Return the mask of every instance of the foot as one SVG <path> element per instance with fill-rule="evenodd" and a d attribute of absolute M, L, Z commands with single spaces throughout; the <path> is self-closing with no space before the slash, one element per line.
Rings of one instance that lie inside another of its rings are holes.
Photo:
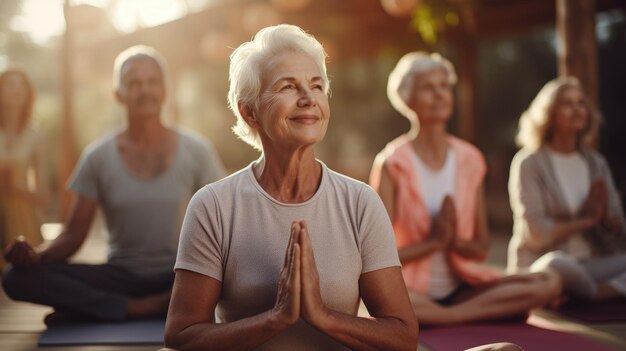
<path fill-rule="evenodd" d="M 67 324 L 78 323 L 83 323 L 89 321 L 89 319 L 85 317 L 82 317 L 69 313 L 57 311 L 55 310 L 49 314 L 44 317 L 44 324 L 49 327 Z"/>
<path fill-rule="evenodd" d="M 166 315 L 168 310 L 171 294 L 171 290 L 159 294 L 151 295 L 141 298 L 128 300 L 128 310 L 127 314 L 128 318 L 157 317 L 162 317 Z"/>

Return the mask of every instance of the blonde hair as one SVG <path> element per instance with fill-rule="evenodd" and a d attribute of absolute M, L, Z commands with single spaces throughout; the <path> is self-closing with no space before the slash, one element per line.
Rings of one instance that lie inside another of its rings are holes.
<path fill-rule="evenodd" d="M 415 77 L 421 74 L 435 70 L 440 69 L 444 70 L 448 76 L 448 82 L 452 85 L 456 84 L 457 80 L 457 76 L 454 68 L 450 61 L 437 53 L 430 54 L 422 51 L 406 53 L 399 61 L 389 76 L 387 88 L 387 95 L 393 107 L 404 116 L 408 118 L 416 114 L 408 107 L 407 103 L 414 85 Z"/>
<path fill-rule="evenodd" d="M 241 114 L 238 105 L 240 104 L 254 108 L 258 108 L 259 98 L 261 91 L 261 85 L 262 71 L 269 60 L 284 52 L 292 52 L 305 53 L 313 59 L 319 68 L 322 77 L 324 93 L 328 95 L 329 87 L 329 80 L 327 73 L 325 60 L 327 56 L 321 44 L 311 35 L 294 25 L 283 24 L 264 28 L 257 33 L 252 40 L 242 44 L 231 54 L 229 73 L 230 86 L 228 94 L 229 107 L 236 116 L 236 124 L 231 128 L 238 137 L 261 152 L 262 146 L 258 132 L 248 125 Z"/>
<path fill-rule="evenodd" d="M 520 118 L 518 132 L 516 136 L 516 142 L 520 147 L 532 150 L 536 150 L 542 147 L 551 138 L 553 130 L 552 131 L 554 111 L 558 98 L 562 91 L 568 88 L 573 88 L 582 89 L 579 80 L 573 77 L 559 77 L 546 83 L 531 103 L 526 111 L 523 112 Z M 601 117 L 599 113 L 592 105 L 585 95 L 584 101 L 588 114 L 588 125 L 578 138 L 578 146 L 593 147 L 595 144 L 599 127 L 601 122 Z"/>

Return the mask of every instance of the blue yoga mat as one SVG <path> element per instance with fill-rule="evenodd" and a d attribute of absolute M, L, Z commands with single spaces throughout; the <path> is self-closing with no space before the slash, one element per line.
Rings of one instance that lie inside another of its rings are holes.
<path fill-rule="evenodd" d="M 162 345 L 164 332 L 165 320 L 136 320 L 117 323 L 70 323 L 49 327 L 40 337 L 38 342 L 39 346 L 58 346 L 83 345 Z"/>

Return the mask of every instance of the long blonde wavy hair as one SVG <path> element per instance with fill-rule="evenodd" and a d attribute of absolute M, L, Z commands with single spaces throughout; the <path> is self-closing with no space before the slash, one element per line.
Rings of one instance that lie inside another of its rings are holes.
<path fill-rule="evenodd" d="M 522 113 L 519 123 L 519 128 L 516 139 L 518 146 L 532 150 L 536 150 L 540 148 L 544 145 L 551 139 L 553 131 L 554 110 L 560 94 L 564 89 L 574 87 L 582 90 L 579 80 L 573 77 L 559 77 L 546 83 L 531 103 L 526 111 Z M 597 139 L 598 130 L 601 122 L 601 115 L 593 106 L 585 95 L 584 102 L 588 112 L 588 122 L 587 126 L 579 136 L 578 141 L 578 147 L 595 147 Z"/>

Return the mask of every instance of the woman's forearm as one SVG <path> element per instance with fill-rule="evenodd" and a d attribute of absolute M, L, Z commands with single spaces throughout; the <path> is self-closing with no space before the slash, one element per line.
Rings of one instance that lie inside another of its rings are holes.
<path fill-rule="evenodd" d="M 200 323 L 189 326 L 178 332 L 165 334 L 165 346 L 174 349 L 181 351 L 202 350 L 217 350 L 230 351 L 251 350 L 263 344 L 281 332 L 288 328 L 288 325 L 282 323 L 276 318 L 272 310 L 257 315 L 228 323 L 219 324 L 213 323 Z"/>
<path fill-rule="evenodd" d="M 409 262 L 413 260 L 420 259 L 428 256 L 432 254 L 437 251 L 441 250 L 441 245 L 433 240 L 428 240 L 423 242 L 410 245 L 399 249 L 398 254 L 399 254 L 399 258 L 402 264 Z"/>
<path fill-rule="evenodd" d="M 390 317 L 376 318 L 369 318 L 359 317 L 338 312 L 331 311 L 322 326 L 316 326 L 320 331 L 331 337 L 349 348 L 353 350 L 406 350 L 415 351 L 417 346 L 418 329 L 410 323 L 399 318 Z"/>

